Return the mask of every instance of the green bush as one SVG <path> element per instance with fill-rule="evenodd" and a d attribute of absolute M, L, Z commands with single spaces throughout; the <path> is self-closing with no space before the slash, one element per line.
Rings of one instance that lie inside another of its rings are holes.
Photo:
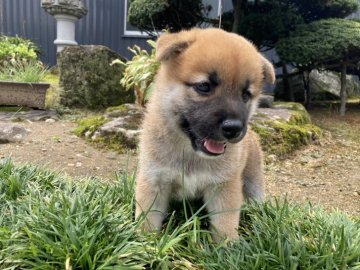
<path fill-rule="evenodd" d="M 39 51 L 36 45 L 32 41 L 28 40 L 18 37 L 0 36 L 0 65 L 9 62 L 21 62 L 35 60 L 37 59 Z"/>
<path fill-rule="evenodd" d="M 72 46 L 64 49 L 59 55 L 58 60 L 58 64 L 60 72 L 60 86 L 62 90 L 60 102 L 63 106 L 94 109 L 102 109 L 110 106 L 114 106 L 135 101 L 133 92 L 125 91 L 119 82 L 122 77 L 123 70 L 123 66 L 119 65 L 111 66 L 112 61 L 120 58 L 125 61 L 122 57 L 104 46 Z"/>
<path fill-rule="evenodd" d="M 150 1 L 146 0 L 132 0 L 128 12 L 128 19 L 131 24 L 143 31 L 153 34 L 154 31 L 166 29 L 173 33 L 184 29 L 189 29 L 206 20 L 206 16 L 211 9 L 211 5 L 206 5 L 200 0 L 154 0 Z"/>

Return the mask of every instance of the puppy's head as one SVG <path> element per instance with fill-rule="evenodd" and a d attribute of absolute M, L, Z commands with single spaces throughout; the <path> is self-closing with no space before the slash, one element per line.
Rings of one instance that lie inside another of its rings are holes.
<path fill-rule="evenodd" d="M 157 58 L 161 63 L 161 67 L 157 77 L 157 82 L 156 92 L 151 102 L 159 103 L 162 116 L 168 119 L 166 122 L 168 127 L 184 135 L 191 143 L 194 150 L 204 156 L 216 156 L 225 153 L 226 145 L 239 142 L 246 134 L 249 118 L 256 109 L 258 99 L 264 82 L 274 83 L 275 77 L 274 70 L 271 63 L 262 56 L 250 42 L 240 36 L 217 29 L 195 29 L 174 34 L 163 34 L 157 41 Z"/>

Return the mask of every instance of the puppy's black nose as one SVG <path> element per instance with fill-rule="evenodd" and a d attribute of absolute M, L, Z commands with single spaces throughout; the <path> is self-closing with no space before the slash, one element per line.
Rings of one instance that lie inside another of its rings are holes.
<path fill-rule="evenodd" d="M 239 137 L 243 130 L 244 126 L 242 121 L 237 119 L 227 119 L 223 121 L 221 125 L 221 129 L 223 136 L 227 139 L 234 139 L 238 137 Z"/>

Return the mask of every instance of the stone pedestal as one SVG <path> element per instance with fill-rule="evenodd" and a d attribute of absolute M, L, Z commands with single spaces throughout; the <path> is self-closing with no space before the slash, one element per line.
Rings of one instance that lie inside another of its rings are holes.
<path fill-rule="evenodd" d="M 55 45 L 57 45 L 57 52 L 59 52 L 66 46 L 77 45 L 75 38 L 75 25 L 76 21 L 87 14 L 87 10 L 81 0 L 41 0 L 41 5 L 43 9 L 54 17 L 57 22 L 57 38 L 54 42 Z"/>
<path fill-rule="evenodd" d="M 65 46 L 78 45 L 78 44 L 75 40 L 75 22 L 78 20 L 76 16 L 62 14 L 58 14 L 54 16 L 57 22 L 57 38 L 54 42 L 55 45 L 57 45 L 57 52 L 58 52 L 62 51 Z"/>

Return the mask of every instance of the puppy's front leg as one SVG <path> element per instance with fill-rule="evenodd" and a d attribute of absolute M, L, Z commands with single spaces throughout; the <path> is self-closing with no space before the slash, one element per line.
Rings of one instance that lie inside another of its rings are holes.
<path fill-rule="evenodd" d="M 140 176 L 137 179 L 137 183 L 135 193 L 136 204 L 135 219 L 139 218 L 143 213 L 146 214 L 145 221 L 143 227 L 144 231 L 149 231 L 153 230 L 160 231 L 163 219 L 167 210 L 169 198 L 170 190 L 170 185 L 161 185 L 157 183 L 151 182 Z"/>
<path fill-rule="evenodd" d="M 243 198 L 241 185 L 241 181 L 237 180 L 233 181 L 229 181 L 217 186 L 214 186 L 205 191 L 204 198 L 207 203 L 207 208 L 210 215 L 210 220 L 212 228 L 214 232 L 213 239 L 217 242 L 225 238 L 229 240 L 236 240 L 239 238 L 238 234 L 238 230 L 240 215 L 240 208 L 243 202 Z"/>

